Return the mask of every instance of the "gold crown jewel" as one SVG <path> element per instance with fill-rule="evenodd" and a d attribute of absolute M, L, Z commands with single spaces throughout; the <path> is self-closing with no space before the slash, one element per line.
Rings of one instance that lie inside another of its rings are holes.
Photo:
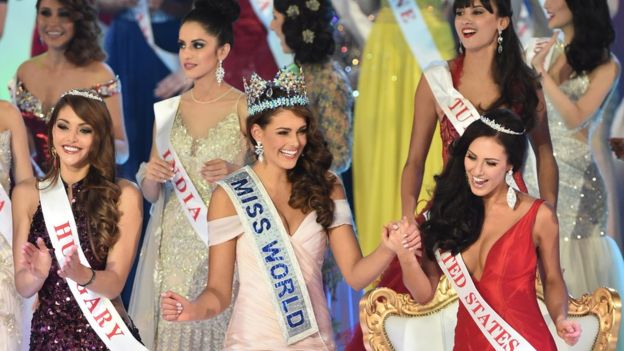
<path fill-rule="evenodd" d="M 497 131 L 508 134 L 513 135 L 521 135 L 525 134 L 525 130 L 523 129 L 522 131 L 518 132 L 505 127 L 502 125 L 491 119 L 486 116 L 482 116 L 481 115 L 480 120 L 491 128 Z"/>
<path fill-rule="evenodd" d="M 272 80 L 264 80 L 255 73 L 252 74 L 249 83 L 244 79 L 244 86 L 247 97 L 248 109 L 248 113 L 251 115 L 263 112 L 263 111 L 280 107 L 303 106 L 308 105 L 308 100 L 305 89 L 305 83 L 303 74 L 296 73 L 286 68 L 281 68 Z M 281 91 L 281 94 L 275 94 L 275 91 Z"/>
<path fill-rule="evenodd" d="M 62 98 L 69 95 L 72 96 L 79 96 L 87 98 L 101 102 L 103 102 L 103 100 L 95 91 L 91 90 L 86 90 L 72 89 L 68 91 L 67 91 L 61 95 L 61 99 Z"/>

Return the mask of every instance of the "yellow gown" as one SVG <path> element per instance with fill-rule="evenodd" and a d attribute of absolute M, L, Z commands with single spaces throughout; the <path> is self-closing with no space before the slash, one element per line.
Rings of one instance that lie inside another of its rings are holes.
<path fill-rule="evenodd" d="M 360 244 L 365 255 L 372 252 L 380 242 L 380 231 L 383 224 L 390 220 L 399 219 L 401 215 L 400 188 L 401 173 L 408 153 L 413 117 L 413 103 L 415 90 L 420 79 L 422 68 L 415 59 L 386 0 L 382 0 L 382 6 L 379 12 L 362 55 L 361 71 L 359 82 L 359 95 L 356 100 L 354 122 L 353 173 L 355 215 Z M 455 55 L 451 27 L 441 12 L 439 1 L 417 0 L 422 15 L 443 59 L 449 59 Z M 433 176 L 442 170 L 442 146 L 438 126 L 435 131 L 426 162 L 422 189 L 419 200 L 428 200 L 434 185 Z"/>

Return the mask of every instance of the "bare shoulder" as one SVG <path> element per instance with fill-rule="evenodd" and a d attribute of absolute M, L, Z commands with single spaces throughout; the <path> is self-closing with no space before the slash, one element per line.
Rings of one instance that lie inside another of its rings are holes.
<path fill-rule="evenodd" d="M 534 227 L 538 229 L 553 226 L 558 226 L 558 220 L 557 216 L 556 211 L 553 206 L 549 203 L 544 201 L 540 205 L 537 211 L 535 223 Z"/>
<path fill-rule="evenodd" d="M 0 101 L 0 131 L 7 129 L 11 129 L 16 124 L 21 122 L 21 115 L 18 109 L 13 105 L 7 101 Z"/>
<path fill-rule="evenodd" d="M 104 83 L 111 80 L 115 78 L 115 74 L 111 68 L 104 62 L 99 61 L 95 61 L 87 65 L 86 69 L 93 78 L 96 84 Z"/>
<path fill-rule="evenodd" d="M 328 177 L 333 176 L 335 179 L 332 190 L 330 196 L 331 200 L 339 200 L 346 199 L 346 194 L 343 183 L 342 182 L 340 177 L 334 173 L 332 172 L 328 172 L 327 175 Z"/>
<path fill-rule="evenodd" d="M 131 181 L 124 179 L 118 179 L 116 183 L 119 187 L 121 191 L 120 199 L 123 201 L 138 202 L 142 202 L 142 197 L 141 192 L 137 184 Z"/>
<path fill-rule="evenodd" d="M 225 189 L 221 186 L 217 186 L 213 192 L 211 197 L 209 206 L 208 211 L 208 219 L 212 220 L 232 216 L 237 214 L 234 205 L 231 200 Z"/>
<path fill-rule="evenodd" d="M 23 62 L 18 68 L 16 72 L 16 77 L 20 80 L 27 79 L 25 78 L 37 73 L 36 72 L 40 69 L 42 59 L 45 54 L 43 54 L 31 58 Z"/>

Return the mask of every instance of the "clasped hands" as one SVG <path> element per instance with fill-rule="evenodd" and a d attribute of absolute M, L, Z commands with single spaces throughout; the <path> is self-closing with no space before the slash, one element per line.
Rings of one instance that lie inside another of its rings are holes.
<path fill-rule="evenodd" d="M 403 217 L 400 221 L 392 221 L 385 225 L 382 231 L 382 241 L 387 248 L 393 251 L 398 255 L 409 253 L 411 253 L 417 257 L 422 257 L 422 242 L 419 228 L 415 221 L 409 221 L 407 217 Z"/>
<path fill-rule="evenodd" d="M 239 166 L 221 159 L 215 159 L 204 162 L 200 172 L 201 176 L 208 182 L 213 183 L 223 178 L 238 169 Z M 172 162 L 166 161 L 158 157 L 152 157 L 146 165 L 146 179 L 148 179 L 160 183 L 164 183 L 169 180 L 173 179 L 175 170 L 172 164 Z"/>

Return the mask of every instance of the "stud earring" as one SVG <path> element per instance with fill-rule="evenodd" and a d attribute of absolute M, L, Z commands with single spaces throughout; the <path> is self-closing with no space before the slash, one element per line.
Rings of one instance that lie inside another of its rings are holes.
<path fill-rule="evenodd" d="M 225 71 L 223 67 L 223 61 L 221 60 L 219 60 L 218 66 L 215 73 L 217 82 L 219 86 L 220 86 L 223 81 L 225 75 Z"/>
<path fill-rule="evenodd" d="M 502 30 L 499 29 L 498 32 L 498 36 L 497 41 L 498 45 L 497 50 L 498 54 L 502 54 L 503 50 L 503 45 L 502 47 L 503 41 Z"/>

